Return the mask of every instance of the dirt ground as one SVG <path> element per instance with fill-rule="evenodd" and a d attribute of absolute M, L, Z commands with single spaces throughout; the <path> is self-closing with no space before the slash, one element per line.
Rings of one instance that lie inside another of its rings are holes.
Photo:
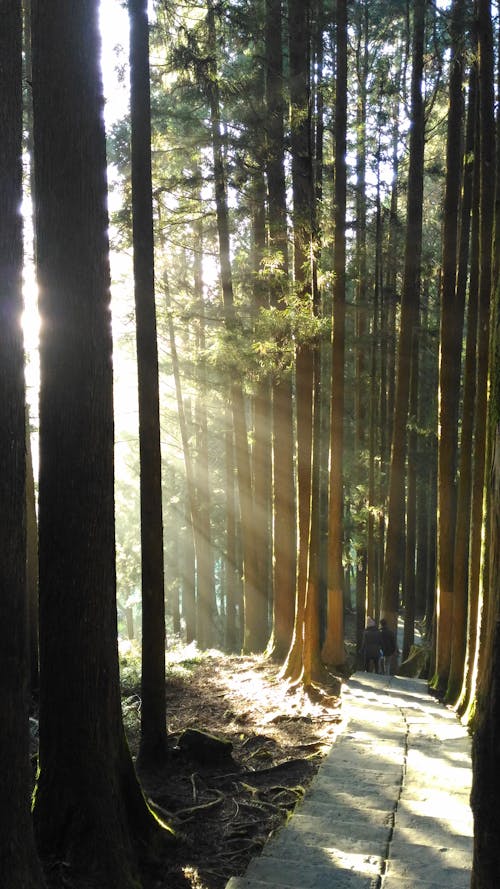
<path fill-rule="evenodd" d="M 179 838 L 157 870 L 152 884 L 159 889 L 222 889 L 231 876 L 243 873 L 250 859 L 258 853 L 271 834 L 280 826 L 297 804 L 339 731 L 341 719 L 341 701 L 327 687 L 312 699 L 301 689 L 291 689 L 279 677 L 279 667 L 262 657 L 227 656 L 215 652 L 207 654 L 187 675 L 176 675 L 167 682 L 167 702 L 169 726 L 169 763 L 161 772 L 139 774 L 146 795 L 161 816 L 168 819 Z M 193 728 L 231 743 L 231 750 L 207 751 L 204 742 L 191 749 L 192 736 L 182 733 Z M 138 741 L 134 719 L 127 718 L 127 706 L 133 714 L 134 695 L 123 702 L 132 750 Z"/>

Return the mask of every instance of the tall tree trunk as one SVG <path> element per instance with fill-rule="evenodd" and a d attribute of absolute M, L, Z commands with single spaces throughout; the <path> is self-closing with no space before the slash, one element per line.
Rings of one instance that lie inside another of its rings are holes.
<path fill-rule="evenodd" d="M 463 103 L 462 96 L 464 40 L 464 0 L 454 0 L 450 24 L 451 44 L 450 73 L 443 241 L 441 299 L 439 424 L 440 432 L 438 444 L 438 592 L 436 651 L 436 674 L 433 681 L 434 687 L 444 692 L 447 684 L 451 659 L 453 598 L 453 565 L 456 510 L 456 474 L 458 435 L 458 414 L 460 390 L 462 337 L 464 309 L 463 294 L 457 293 L 457 243 L 463 147 L 462 140 Z"/>
<path fill-rule="evenodd" d="M 272 520 L 272 478 L 271 387 L 268 379 L 263 379 L 258 382 L 253 398 L 254 440 L 252 455 L 252 481 L 255 498 L 255 543 L 258 560 L 258 588 L 262 591 L 257 603 L 261 613 L 255 617 L 260 630 L 256 642 L 257 650 L 264 650 L 269 640 L 269 612 L 272 599 L 272 568 L 271 564 L 273 527 Z M 265 196 L 266 190 L 261 157 L 256 157 L 258 169 L 253 175 L 252 201 L 253 257 L 253 292 L 256 315 L 269 305 L 268 289 L 263 280 L 262 273 L 266 242 Z"/>
<path fill-rule="evenodd" d="M 483 548 L 484 527 L 488 519 L 488 498 L 484 498 L 485 470 L 487 463 L 487 420 L 488 398 L 490 309 L 492 285 L 492 256 L 495 190 L 491 183 L 495 181 L 495 143 L 493 53 L 493 41 L 490 3 L 485 0 L 478 0 L 479 86 L 480 178 L 478 323 L 476 396 L 474 421 L 475 427 L 474 464 L 472 494 L 472 517 L 470 543 L 470 563 L 469 578 L 471 598 L 476 596 L 476 586 L 482 595 L 481 620 L 476 642 L 476 666 L 477 686 L 474 692 L 479 698 L 482 693 L 483 675 L 488 668 L 485 656 L 486 642 L 490 629 L 488 621 L 490 591 L 487 576 L 489 566 L 487 548 Z"/>
<path fill-rule="evenodd" d="M 209 441 L 207 407 L 207 395 L 208 387 L 205 361 L 202 359 L 197 373 L 199 385 L 195 403 L 196 444 L 197 445 L 194 472 L 196 514 L 194 523 L 197 573 L 198 605 L 202 612 L 200 616 L 200 630 L 203 626 L 204 644 L 210 648 L 216 641 L 215 625 L 217 610 L 215 593 L 214 560 L 212 551 L 210 474 L 209 469 Z M 195 297 L 198 308 L 197 348 L 203 357 L 206 347 L 206 325 L 202 270 L 203 242 L 203 219 L 196 221 L 197 243 L 194 264 L 194 285 Z"/>
<path fill-rule="evenodd" d="M 291 643 L 294 620 L 296 573 L 296 521 L 292 387 L 290 376 L 282 374 L 273 383 L 272 409 L 273 413 L 274 572 L 273 583 L 273 627 L 270 652 L 277 660 L 284 660 Z M 268 154 L 267 168 L 269 243 L 278 269 L 270 279 L 271 305 L 285 310 L 289 271 L 285 169 L 284 162 L 284 110 L 282 0 L 266 0 L 266 20 L 265 25 L 266 61 L 267 143 Z"/>
<path fill-rule="evenodd" d="M 357 546 L 356 561 L 356 594 L 357 640 L 361 645 L 362 632 L 365 622 L 367 590 L 367 540 L 373 541 L 372 529 L 368 529 L 368 506 L 366 467 L 368 402 L 367 345 L 368 315 L 366 178 L 366 136 L 367 84 L 369 69 L 368 40 L 369 15 L 368 2 L 363 2 L 359 7 L 356 59 L 358 97 L 357 118 L 357 136 L 356 249 L 357 284 L 356 289 L 356 365 L 355 420 L 356 484 L 359 493 L 357 505 L 357 535 L 360 541 Z"/>
<path fill-rule="evenodd" d="M 200 506 L 203 501 L 198 495 L 194 468 L 189 438 L 188 422 L 186 416 L 182 394 L 181 380 L 168 278 L 165 271 L 164 276 L 165 294 L 172 366 L 176 396 L 178 417 L 186 477 L 186 489 L 189 518 L 187 524 L 186 534 L 192 533 L 196 568 L 196 638 L 201 649 L 210 648 L 214 643 L 215 605 L 209 565 L 201 558 L 206 546 L 205 531 L 200 520 Z"/>
<path fill-rule="evenodd" d="M 342 560 L 343 550 L 343 479 L 344 413 L 345 333 L 346 247 L 346 198 L 347 182 L 346 159 L 347 113 L 347 0 L 337 0 L 336 15 L 336 44 L 337 56 L 335 114 L 335 193 L 334 226 L 335 232 L 332 358 L 331 442 L 330 446 L 331 456 L 329 510 L 329 569 L 328 584 L 327 629 L 322 653 L 324 662 L 341 666 L 345 661 L 343 609 L 344 583 Z"/>
<path fill-rule="evenodd" d="M 312 247 L 313 213 L 313 178 L 311 148 L 311 116 L 309 70 L 310 50 L 310 3 L 293 0 L 289 4 L 289 32 L 292 178 L 294 241 L 294 280 L 296 296 L 300 302 L 300 309 L 306 316 L 313 311 Z M 295 363 L 296 381 L 297 477 L 298 515 L 298 560 L 295 617 L 293 637 L 282 674 L 296 681 L 302 679 L 304 664 L 303 659 L 306 630 L 304 623 L 308 572 L 311 508 L 311 488 L 314 360 L 311 342 L 304 342 L 297 345 Z"/>
<path fill-rule="evenodd" d="M 29 805 L 30 781 L 27 695 L 28 683 L 28 623 L 26 557 L 26 434 L 23 336 L 20 321 L 23 308 L 22 290 L 23 236 L 20 208 L 22 200 L 22 3 L 2 0 L 0 7 L 2 26 L 0 33 L 0 89 L 1 93 L 0 122 L 2 137 L 0 141 L 0 288 L 0 449 L 2 456 L 2 471 L 0 475 L 0 499 L 2 514 L 0 525 L 0 618 L 5 631 L 0 652 L 0 704 L 3 729 L 0 733 L 0 867 L 3 883 L 11 889 L 42 889 L 44 883 L 35 848 Z"/>
<path fill-rule="evenodd" d="M 494 889 L 500 880 L 500 848 L 498 842 L 500 827 L 498 796 L 500 789 L 500 772 L 498 768 L 498 727 L 500 723 L 500 599 L 498 583 L 500 572 L 500 295 L 499 257 L 500 249 L 500 144 L 496 144 L 496 186 L 495 225 L 493 245 L 492 330 L 490 359 L 491 379 L 488 422 L 491 445 L 491 461 L 488 467 L 490 512 L 489 521 L 484 530 L 489 539 L 489 589 L 484 597 L 487 610 L 487 631 L 485 635 L 480 681 L 478 690 L 473 747 L 473 780 L 471 803 L 474 816 L 474 842 L 471 887 L 475 889 Z M 488 198 L 483 194 L 482 212 L 487 216 L 482 218 L 482 235 L 489 235 L 487 222 L 491 207 L 495 136 L 493 120 L 493 47 L 490 3 L 485 0 L 478 0 L 479 19 L 480 67 L 481 143 L 484 151 L 486 146 L 488 167 L 481 162 L 482 174 L 482 188 L 489 189 Z M 487 240 L 483 244 L 485 253 L 487 249 Z"/>
<path fill-rule="evenodd" d="M 243 648 L 246 652 L 262 650 L 259 618 L 262 611 L 260 604 L 263 592 L 258 585 L 258 565 L 255 541 L 255 524 L 250 455 L 248 442 L 244 395 L 241 382 L 236 378 L 230 385 L 229 389 L 235 436 L 234 442 L 240 507 L 244 581 L 244 605 L 245 619 Z M 215 195 L 223 303 L 226 330 L 231 334 L 235 334 L 236 324 L 230 251 L 230 236 L 228 202 L 222 140 L 217 65 L 217 47 L 214 0 L 207 0 L 208 51 L 210 55 L 208 86 L 211 117 L 211 131 L 214 167 Z"/>
<path fill-rule="evenodd" d="M 382 613 L 392 630 L 396 631 L 401 577 L 400 568 L 404 544 L 406 427 L 407 423 L 411 366 L 411 348 L 413 333 L 418 316 L 422 238 L 423 173 L 424 148 L 424 114 L 422 92 L 423 52 L 425 25 L 425 0 L 414 0 L 411 106 L 410 152 L 409 165 L 405 257 L 396 381 L 389 491 L 388 522 L 382 597 Z"/>
<path fill-rule="evenodd" d="M 225 461 L 226 483 L 225 487 L 226 501 L 226 554 L 225 565 L 226 585 L 225 638 L 225 648 L 230 652 L 238 651 L 241 646 L 241 635 L 238 631 L 237 620 L 239 592 L 237 547 L 236 534 L 236 515 L 234 469 L 234 457 L 233 428 L 231 420 L 230 410 L 226 407 L 225 454 Z M 240 611 L 240 627 L 243 618 Z"/>
<path fill-rule="evenodd" d="M 471 212 L 475 178 L 477 183 L 475 192 L 479 193 L 478 156 L 474 157 L 474 142 L 477 130 L 477 67 L 475 63 L 471 68 L 469 76 L 469 96 L 464 164 L 459 259 L 457 281 L 457 298 L 465 301 L 468 275 L 470 282 L 470 290 L 463 381 L 462 410 L 453 565 L 453 621 L 451 647 L 451 659 L 447 693 L 447 699 L 454 705 L 464 684 L 466 653 L 471 625 L 468 604 L 468 575 L 473 439 L 473 425 L 475 389 L 475 348 L 477 333 L 477 232 L 474 238 L 476 246 L 474 260 L 470 246 Z M 477 615 L 477 602 L 475 609 Z"/>
<path fill-rule="evenodd" d="M 39 770 L 34 809 L 40 852 L 68 864 L 102 885 L 118 885 L 123 889 L 138 889 L 138 850 L 145 856 L 160 827 L 145 803 L 126 742 L 121 713 L 117 642 L 114 505 L 112 340 L 110 318 L 108 220 L 106 205 L 106 154 L 99 67 L 100 47 L 97 0 L 33 4 L 33 81 L 37 266 L 42 324 L 40 342 L 41 365 L 39 526 L 40 536 L 40 725 Z"/>
<path fill-rule="evenodd" d="M 142 600 L 141 740 L 138 759 L 141 764 L 160 762 L 166 754 L 165 643 L 165 626 L 162 501 L 158 359 L 155 297 L 151 146 L 149 35 L 147 0 L 129 0 L 130 42 L 131 169 L 134 279 L 138 384 L 140 468 Z"/>

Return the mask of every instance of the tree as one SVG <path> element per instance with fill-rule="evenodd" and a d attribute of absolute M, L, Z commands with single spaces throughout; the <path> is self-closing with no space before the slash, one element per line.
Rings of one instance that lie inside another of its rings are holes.
<path fill-rule="evenodd" d="M 132 211 L 137 362 L 138 377 L 141 515 L 142 614 L 141 736 L 139 763 L 161 761 L 166 754 L 165 647 L 165 604 L 163 558 L 163 540 L 158 361 L 155 296 L 152 182 L 151 175 L 151 140 L 149 46 L 147 0 L 129 0 L 130 30 L 131 144 Z"/>
<path fill-rule="evenodd" d="M 264 593 L 258 586 L 259 574 L 255 539 L 254 503 L 243 389 L 241 380 L 235 379 L 229 384 L 230 398 L 234 428 L 234 441 L 240 508 L 243 562 L 244 570 L 244 651 L 263 650 L 260 601 Z M 229 214 L 222 138 L 217 65 L 217 41 L 215 11 L 213 0 L 207 0 L 207 30 L 209 58 L 207 84 L 210 105 L 215 197 L 225 326 L 228 336 L 233 338 L 237 332 L 232 270 L 231 266 Z"/>
<path fill-rule="evenodd" d="M 386 618 L 391 629 L 396 630 L 399 600 L 400 568 L 404 542 L 404 516 L 405 500 L 404 495 L 406 440 L 406 426 L 408 414 L 411 362 L 411 347 L 415 324 L 418 316 L 422 235 L 423 175 L 424 145 L 424 115 L 422 91 L 422 78 L 425 23 L 425 1 L 415 0 L 414 5 L 411 98 L 411 118 L 405 256 L 397 369 L 390 475 L 387 538 L 384 566 L 381 614 Z"/>
<path fill-rule="evenodd" d="M 272 655 L 283 661 L 289 647 L 293 632 L 296 572 L 296 533 L 292 387 L 291 374 L 282 373 L 274 380 L 272 399 L 274 490 L 274 558 Z M 283 65 L 282 0 L 266 0 L 265 38 L 266 56 L 267 152 L 269 249 L 273 257 L 272 268 L 276 270 L 270 277 L 271 306 L 285 311 L 285 301 L 288 294 L 289 258 L 288 251 L 286 189 L 284 153 L 284 113 L 285 109 Z"/>
<path fill-rule="evenodd" d="M 436 683 L 445 688 L 448 678 L 451 658 L 453 599 L 453 567 L 456 507 L 456 475 L 458 436 L 458 413 L 460 390 L 461 353 L 464 311 L 463 293 L 457 292 L 457 244 L 463 144 L 462 138 L 463 102 L 462 97 L 464 42 L 464 3 L 460 0 L 453 3 L 450 27 L 452 41 L 450 65 L 446 181 L 444 215 L 441 300 L 440 367 L 440 432 L 438 450 L 438 610 L 436 649 Z"/>
<path fill-rule="evenodd" d="M 36 852 L 29 806 L 30 781 L 29 754 L 27 633 L 28 621 L 26 571 L 26 434 L 23 336 L 21 327 L 22 297 L 23 237 L 20 209 L 22 197 L 22 16 L 21 2 L 1 2 L 2 27 L 0 34 L 0 88 L 2 95 L 0 122 L 3 134 L 0 146 L 0 309 L 0 448 L 3 468 L 0 478 L 0 500 L 2 515 L 0 526 L 0 616 L 5 632 L 0 658 L 0 684 L 3 730 L 0 734 L 0 866 L 3 882 L 13 889 L 42 889 L 44 883 Z"/>
<path fill-rule="evenodd" d="M 103 120 L 97 0 L 47 3 L 33 3 L 33 80 L 37 270 L 43 324 L 41 342 L 39 522 L 40 542 L 40 726 L 39 769 L 34 806 L 35 824 L 41 855 L 53 857 L 103 884 L 135 889 L 140 885 L 138 853 L 145 858 L 155 837 L 163 834 L 143 798 L 125 738 L 121 714 L 118 664 L 114 524 L 112 345 L 110 311 L 105 137 Z"/>
<path fill-rule="evenodd" d="M 344 586 L 342 560 L 344 535 L 343 530 L 343 463 L 344 427 L 345 319 L 346 258 L 346 197 L 347 181 L 346 158 L 347 106 L 347 3 L 343 0 L 338 0 L 336 18 L 337 51 L 335 137 L 335 246 L 334 269 L 335 275 L 333 307 L 332 369 L 331 424 L 331 455 L 329 513 L 328 615 L 326 636 L 322 652 L 325 662 L 337 665 L 344 663 L 343 616 L 343 590 Z"/>
<path fill-rule="evenodd" d="M 495 133 L 493 113 L 494 82 L 493 67 L 493 39 L 491 17 L 491 4 L 486 0 L 478 0 L 480 95 L 480 119 L 481 143 L 488 159 L 488 167 L 483 169 L 481 193 L 485 190 L 483 210 L 487 216 L 482 221 L 487 233 L 490 227 L 493 195 L 492 178 L 496 172 L 496 201 L 492 249 L 493 269 L 485 256 L 487 271 L 493 272 L 491 293 L 492 299 L 492 331 L 490 357 L 491 385 L 488 412 L 488 425 L 491 458 L 489 468 L 488 498 L 490 503 L 489 522 L 486 526 L 487 541 L 486 552 L 490 570 L 485 574 L 490 587 L 485 592 L 483 656 L 481 663 L 483 668 L 477 693 L 473 743 L 473 780 L 471 803 L 474 816 L 474 841 L 471 889 L 494 889 L 500 877 L 500 852 L 497 840 L 500 828 L 498 807 L 496 802 L 500 788 L 500 775 L 498 767 L 498 728 L 500 716 L 500 597 L 498 588 L 500 545 L 500 278 L 499 271 L 500 221 L 499 192 L 500 170 L 498 147 L 495 161 Z"/>

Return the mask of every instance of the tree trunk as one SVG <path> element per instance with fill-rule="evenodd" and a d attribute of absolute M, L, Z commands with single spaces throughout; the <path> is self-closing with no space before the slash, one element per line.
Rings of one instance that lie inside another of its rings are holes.
<path fill-rule="evenodd" d="M 486 667 L 484 638 L 489 631 L 485 620 L 488 610 L 489 586 L 481 575 L 482 568 L 488 570 L 486 551 L 482 552 L 484 524 L 486 520 L 488 504 L 484 497 L 485 473 L 487 462 L 487 426 L 490 322 L 490 308 L 492 284 L 492 253 L 495 191 L 492 185 L 495 173 L 495 145 L 493 47 L 490 4 L 484 0 L 478 0 L 479 84 L 480 178 L 479 251 L 478 325 L 477 348 L 477 367 L 474 423 L 475 433 L 472 493 L 472 518 L 470 536 L 470 559 L 469 578 L 471 599 L 482 592 L 481 624 L 476 642 L 477 693 L 481 692 L 482 676 Z"/>
<path fill-rule="evenodd" d="M 357 135 L 356 248 L 357 284 L 356 293 L 356 365 L 355 420 L 356 482 L 359 494 L 355 507 L 357 514 L 356 518 L 358 542 L 356 556 L 356 593 L 357 641 L 361 644 L 366 612 L 368 561 L 368 539 L 371 544 L 373 558 L 373 527 L 368 528 L 370 521 L 368 507 L 366 464 L 367 435 L 369 398 L 367 348 L 368 317 L 367 246 L 366 167 L 366 138 L 367 84 L 369 69 L 368 40 L 369 12 L 368 3 L 364 2 L 359 8 L 359 19 L 357 23 L 356 66 L 358 88 Z M 374 613 L 371 606 L 370 614 Z"/>
<path fill-rule="evenodd" d="M 469 99 L 464 163 L 459 260 L 457 283 L 457 297 L 464 300 L 469 275 L 469 300 L 463 382 L 462 410 L 453 565 L 453 619 L 450 670 L 447 693 L 448 702 L 455 704 L 464 684 L 467 641 L 475 623 L 470 621 L 468 577 L 473 439 L 473 425 L 475 390 L 475 347 L 477 335 L 477 284 L 478 280 L 477 255 L 477 220 L 475 226 L 475 247 L 473 256 L 470 244 L 471 212 L 475 179 L 477 183 L 475 189 L 479 193 L 478 157 L 474 158 L 474 142 L 477 129 L 477 68 L 475 64 L 471 67 L 469 78 Z M 477 602 L 474 609 L 477 615 Z M 475 636 L 471 651 L 475 645 Z"/>
<path fill-rule="evenodd" d="M 217 613 L 214 577 L 214 560 L 212 551 L 210 474 L 209 469 L 209 441 L 207 407 L 207 395 L 208 389 L 205 360 L 201 359 L 198 377 L 200 391 L 196 394 L 195 410 L 196 442 L 197 446 L 194 472 L 196 515 L 194 524 L 196 547 L 198 607 L 203 612 L 200 616 L 200 630 L 203 625 L 204 643 L 207 647 L 213 646 L 216 641 L 216 619 Z M 194 283 L 195 297 L 198 309 L 197 348 L 203 357 L 206 346 L 206 324 L 202 272 L 203 230 L 203 222 L 201 218 L 196 224 L 197 232 L 197 245 L 194 264 Z M 186 448 L 190 446 L 186 440 Z"/>
<path fill-rule="evenodd" d="M 30 785 L 28 709 L 28 625 L 26 555 L 26 434 L 23 336 L 20 321 L 23 308 L 22 290 L 23 236 L 20 208 L 22 199 L 22 22 L 21 2 L 3 1 L 0 5 L 2 24 L 0 32 L 0 90 L 3 98 L 0 107 L 0 124 L 2 135 L 0 143 L 0 269 L 0 443 L 2 470 L 0 477 L 0 499 L 2 514 L 0 525 L 0 617 L 4 631 L 0 654 L 0 702 L 3 730 L 0 734 L 0 868 L 3 884 L 11 889 L 42 889 L 44 883 L 35 848 L 29 804 Z"/>
<path fill-rule="evenodd" d="M 272 598 L 272 568 L 271 564 L 273 527 L 272 522 L 272 482 L 271 387 L 268 379 L 263 379 L 258 382 L 253 398 L 254 442 L 252 453 L 252 483 L 255 496 L 254 508 L 255 522 L 255 543 L 258 562 L 258 571 L 257 584 L 261 594 L 258 599 L 260 614 L 256 615 L 256 622 L 260 628 L 256 643 L 257 650 L 264 650 L 269 640 L 269 615 Z M 253 240 L 253 292 L 255 312 L 257 317 L 260 310 L 268 307 L 269 301 L 268 290 L 262 278 L 263 264 L 266 242 L 265 195 L 265 181 L 262 171 L 263 158 L 257 157 L 255 162 L 259 170 L 254 174 L 252 193 L 253 205 L 252 218 Z"/>
<path fill-rule="evenodd" d="M 273 435 L 274 551 L 273 602 L 273 628 L 269 651 L 276 660 L 284 660 L 291 643 L 294 620 L 296 576 L 296 521 L 292 387 L 290 377 L 283 374 L 273 381 L 272 408 Z M 278 309 L 285 310 L 289 271 L 285 169 L 284 164 L 284 112 L 282 0 L 266 0 L 266 13 L 265 32 L 266 50 L 267 161 L 269 245 L 278 269 L 270 278 L 271 304 Z"/>
<path fill-rule="evenodd" d="M 141 528 L 142 612 L 141 739 L 138 759 L 141 764 L 161 762 L 166 753 L 165 646 L 165 626 L 162 497 L 158 363 L 154 269 L 153 209 L 152 200 L 149 35 L 147 0 L 129 0 L 130 42 L 131 171 L 134 275 L 139 421 Z"/>
<path fill-rule="evenodd" d="M 438 594 L 436 653 L 436 674 L 432 684 L 442 692 L 447 685 L 451 660 L 453 598 L 453 565 L 456 512 L 456 474 L 458 435 L 458 414 L 460 391 L 462 337 L 464 311 L 463 294 L 457 293 L 457 242 L 463 148 L 462 138 L 463 106 L 462 96 L 464 39 L 464 0 L 454 0 L 450 24 L 451 42 L 450 74 L 443 237 L 441 305 L 439 405 L 438 478 Z"/>
<path fill-rule="evenodd" d="M 346 260 L 346 196 L 347 182 L 346 159 L 347 107 L 347 0 L 337 0 L 336 15 L 336 44 L 337 56 L 335 114 L 335 192 L 334 227 L 335 231 L 332 357 L 332 382 L 330 452 L 331 458 L 329 508 L 329 551 L 327 627 L 322 653 L 325 663 L 340 665 L 345 661 L 343 612 L 344 582 L 342 559 L 343 553 L 343 482 L 345 334 Z"/>
<path fill-rule="evenodd" d="M 254 508 L 250 460 L 243 388 L 238 378 L 229 385 L 229 395 L 233 417 L 235 454 L 240 508 L 244 580 L 244 603 L 245 621 L 243 645 L 245 652 L 262 650 L 259 616 L 262 612 L 260 602 L 263 592 L 258 585 L 258 565 L 255 541 Z M 208 49 L 210 54 L 209 77 L 207 82 L 211 115 L 211 129 L 214 169 L 215 196 L 222 290 L 226 331 L 231 334 L 235 333 L 236 327 L 230 249 L 229 215 L 221 129 L 217 65 L 217 49 L 214 5 L 212 0 L 207 0 Z"/>
<path fill-rule="evenodd" d="M 414 5 L 410 141 L 405 257 L 396 381 L 389 491 L 388 521 L 381 611 L 391 629 L 396 631 L 401 575 L 400 568 L 404 547 L 405 473 L 406 437 L 411 367 L 411 348 L 413 333 L 418 315 L 422 236 L 423 171 L 424 149 L 424 120 L 422 90 L 423 50 L 425 26 L 425 0 L 415 0 Z"/>
<path fill-rule="evenodd" d="M 301 0 L 293 0 L 289 5 L 289 36 L 292 174 L 294 242 L 294 274 L 295 294 L 300 302 L 300 309 L 306 315 L 313 312 L 312 248 L 313 194 L 310 89 L 309 77 L 310 41 L 310 4 Z M 298 560 L 294 630 L 291 644 L 283 670 L 283 675 L 297 682 L 303 676 L 304 635 L 304 611 L 308 578 L 308 564 L 311 509 L 311 487 L 314 359 L 311 343 L 299 343 L 296 349 L 295 371 L 296 376 L 297 480 L 298 515 Z"/>
<path fill-rule="evenodd" d="M 40 558 L 40 729 L 39 770 L 34 809 L 40 852 L 108 885 L 138 889 L 137 849 L 145 856 L 160 827 L 147 807 L 135 774 L 122 725 L 118 663 L 114 527 L 113 396 L 106 191 L 106 156 L 102 106 L 98 4 L 95 0 L 33 4 L 33 80 L 37 261 L 41 316 L 40 469 L 39 506 Z"/>

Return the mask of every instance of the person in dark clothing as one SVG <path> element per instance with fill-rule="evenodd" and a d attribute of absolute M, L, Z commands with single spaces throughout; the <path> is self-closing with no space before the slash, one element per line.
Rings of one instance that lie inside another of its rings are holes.
<path fill-rule="evenodd" d="M 381 634 L 373 618 L 368 617 L 363 636 L 361 651 L 363 656 L 364 669 L 368 672 L 379 673 L 379 663 L 381 655 Z"/>
<path fill-rule="evenodd" d="M 395 633 L 387 626 L 387 622 L 383 617 L 380 622 L 380 630 L 382 657 L 381 660 L 381 673 L 390 674 L 392 658 L 395 653 L 399 653 L 398 651 Z"/>

